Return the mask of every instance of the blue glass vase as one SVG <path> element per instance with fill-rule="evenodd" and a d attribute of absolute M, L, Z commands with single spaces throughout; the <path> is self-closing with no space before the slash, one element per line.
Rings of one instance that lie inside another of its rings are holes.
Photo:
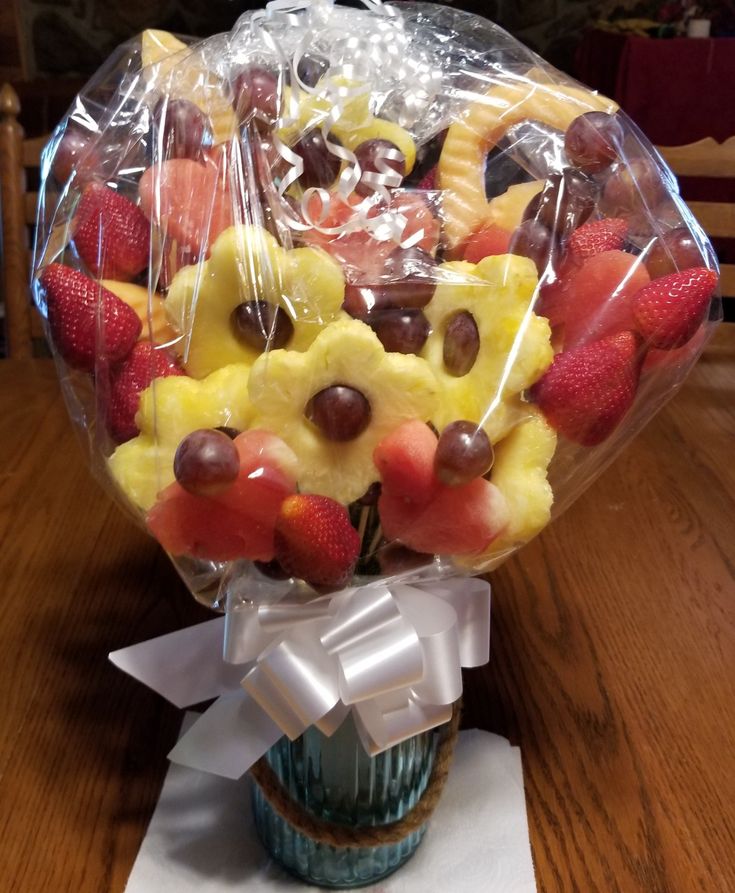
<path fill-rule="evenodd" d="M 268 751 L 266 758 L 278 778 L 295 801 L 318 818 L 346 825 L 380 825 L 402 818 L 415 804 L 427 786 L 436 750 L 436 734 L 432 731 L 419 734 L 374 757 L 368 755 L 361 744 L 352 717 L 348 718 L 330 738 L 313 727 L 293 742 L 284 737 Z M 309 883 L 329 888 L 351 888 L 374 882 L 390 874 L 408 860 L 422 840 L 425 825 L 398 843 L 374 847 L 340 848 L 316 842 L 295 829 L 272 809 L 258 786 L 253 784 L 253 808 L 256 827 L 263 843 L 273 858 L 290 873 Z"/>

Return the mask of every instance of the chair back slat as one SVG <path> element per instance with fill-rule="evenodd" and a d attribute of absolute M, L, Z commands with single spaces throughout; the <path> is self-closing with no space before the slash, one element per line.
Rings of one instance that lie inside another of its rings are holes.
<path fill-rule="evenodd" d="M 709 137 L 694 143 L 682 146 L 666 147 L 658 146 L 658 150 L 676 175 L 680 177 L 710 178 L 735 180 L 735 135 L 721 144 Z M 717 239 L 735 239 L 735 202 L 691 200 L 686 202 L 709 237 Z M 720 285 L 722 295 L 726 298 L 735 297 L 735 264 L 722 263 Z M 727 309 L 731 302 L 726 303 L 726 319 L 732 311 Z"/>
<path fill-rule="evenodd" d="M 679 176 L 730 178 L 735 178 L 735 136 L 722 143 L 718 143 L 713 139 L 709 137 L 694 143 L 682 146 L 664 147 L 656 147 L 672 169 Z"/>

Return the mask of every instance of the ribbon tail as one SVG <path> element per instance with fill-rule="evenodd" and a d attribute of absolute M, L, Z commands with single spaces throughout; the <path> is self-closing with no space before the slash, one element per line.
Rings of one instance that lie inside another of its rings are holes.
<path fill-rule="evenodd" d="M 283 736 L 283 732 L 268 716 L 249 695 L 240 691 L 220 697 L 194 724 L 180 739 L 168 756 L 172 762 L 197 770 L 232 779 L 238 779 Z"/>
<path fill-rule="evenodd" d="M 115 666 L 164 697 L 176 707 L 184 708 L 238 689 L 244 672 L 243 666 L 227 665 L 222 658 L 222 647 L 225 619 L 219 618 L 109 653 L 109 659 Z"/>

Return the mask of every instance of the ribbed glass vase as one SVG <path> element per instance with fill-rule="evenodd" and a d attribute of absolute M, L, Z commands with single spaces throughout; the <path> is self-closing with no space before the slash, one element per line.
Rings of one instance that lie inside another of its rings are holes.
<path fill-rule="evenodd" d="M 436 734 L 432 731 L 419 734 L 374 757 L 368 755 L 361 744 L 353 720 L 349 717 L 330 738 L 312 727 L 293 742 L 284 737 L 266 754 L 268 762 L 293 799 L 316 817 L 347 825 L 380 825 L 402 818 L 417 802 L 427 785 L 436 749 Z M 352 888 L 376 881 L 395 871 L 415 852 L 425 832 L 425 825 L 397 844 L 357 848 L 339 848 L 316 842 L 296 830 L 272 809 L 258 786 L 253 784 L 253 807 L 256 826 L 262 841 L 274 859 L 290 872 L 308 883 L 330 888 Z"/>

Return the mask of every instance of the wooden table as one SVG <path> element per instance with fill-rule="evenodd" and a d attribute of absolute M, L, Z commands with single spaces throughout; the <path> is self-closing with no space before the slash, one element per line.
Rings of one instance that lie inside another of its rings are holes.
<path fill-rule="evenodd" d="M 522 748 L 530 826 L 539 890 L 566 893 L 731 893 L 735 888 L 735 581 L 735 415 L 735 326 L 723 327 L 684 389 L 589 491 L 547 531 L 494 575 L 493 655 L 489 667 L 468 674 L 465 720 L 508 736 Z M 155 543 L 138 530 L 92 481 L 64 411 L 50 363 L 0 361 L 0 501 L 2 607 L 0 625 L 0 888 L 6 893 L 102 893 L 122 890 L 158 794 L 178 724 L 178 712 L 107 664 L 106 652 L 203 618 Z"/>

